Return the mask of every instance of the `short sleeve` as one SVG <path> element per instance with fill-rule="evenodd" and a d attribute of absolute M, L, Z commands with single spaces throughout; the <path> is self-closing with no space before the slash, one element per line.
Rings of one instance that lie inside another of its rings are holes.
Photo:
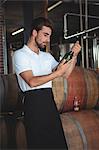
<path fill-rule="evenodd" d="M 13 68 L 16 74 L 19 74 L 25 71 L 30 70 L 31 70 L 30 62 L 28 56 L 22 52 L 16 51 L 13 56 Z"/>

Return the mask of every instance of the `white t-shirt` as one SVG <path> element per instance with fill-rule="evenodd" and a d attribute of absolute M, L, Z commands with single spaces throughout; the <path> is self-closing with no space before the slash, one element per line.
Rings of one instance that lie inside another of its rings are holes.
<path fill-rule="evenodd" d="M 32 70 L 34 76 L 38 76 L 50 74 L 51 73 L 53 68 L 57 65 L 58 65 L 58 63 L 50 53 L 39 51 L 39 54 L 37 54 L 31 50 L 28 46 L 24 45 L 23 48 L 20 49 L 14 52 L 13 61 L 13 66 L 16 74 L 18 78 L 19 85 L 21 89 L 23 92 L 26 91 L 35 89 L 44 88 L 51 88 L 52 86 L 52 81 L 50 81 L 42 85 L 35 87 L 31 88 L 23 79 L 19 74 L 25 71 Z"/>

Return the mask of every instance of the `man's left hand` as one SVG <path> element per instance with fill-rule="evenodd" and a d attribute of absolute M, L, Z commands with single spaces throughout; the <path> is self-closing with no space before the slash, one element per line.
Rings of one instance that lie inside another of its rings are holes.
<path fill-rule="evenodd" d="M 78 41 L 73 45 L 72 50 L 74 52 L 73 56 L 77 56 L 80 51 L 81 51 L 81 47 L 79 43 L 79 41 Z"/>

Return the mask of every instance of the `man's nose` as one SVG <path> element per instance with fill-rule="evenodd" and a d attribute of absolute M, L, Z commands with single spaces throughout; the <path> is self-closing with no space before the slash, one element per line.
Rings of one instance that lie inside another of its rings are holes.
<path fill-rule="evenodd" d="M 48 37 L 47 40 L 48 44 L 50 41 L 50 37 Z"/>

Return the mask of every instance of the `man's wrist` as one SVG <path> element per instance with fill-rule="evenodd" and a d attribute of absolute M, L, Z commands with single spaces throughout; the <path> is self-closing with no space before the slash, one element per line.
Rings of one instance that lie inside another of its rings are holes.
<path fill-rule="evenodd" d="M 76 60 L 77 56 L 76 54 L 72 56 L 74 57 L 72 58 L 75 58 Z"/>

